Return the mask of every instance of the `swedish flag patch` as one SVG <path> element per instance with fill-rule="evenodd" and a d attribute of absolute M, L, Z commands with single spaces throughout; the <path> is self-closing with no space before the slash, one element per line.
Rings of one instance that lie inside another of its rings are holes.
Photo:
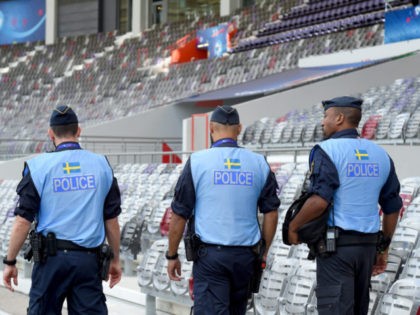
<path fill-rule="evenodd" d="M 354 150 L 355 152 L 355 156 L 356 156 L 358 160 L 369 160 L 368 152 L 365 150 L 359 149 Z"/>
<path fill-rule="evenodd" d="M 241 164 L 239 159 L 234 159 L 226 158 L 228 159 L 224 159 L 224 168 L 227 169 L 239 169 L 241 168 Z"/>
<path fill-rule="evenodd" d="M 67 162 L 63 163 L 63 168 L 64 174 L 80 173 L 81 171 L 81 169 L 80 162 Z"/>

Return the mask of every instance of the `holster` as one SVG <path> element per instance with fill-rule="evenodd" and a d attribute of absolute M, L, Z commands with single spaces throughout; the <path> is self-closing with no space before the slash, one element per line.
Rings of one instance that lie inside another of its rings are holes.
<path fill-rule="evenodd" d="M 344 231 L 340 229 L 340 232 L 336 234 L 335 242 L 337 247 L 352 246 L 376 246 L 378 251 L 389 246 L 390 239 L 381 239 L 381 233 L 360 233 L 354 232 Z M 308 258 L 310 260 L 316 257 L 326 258 L 331 256 L 335 251 L 330 250 L 328 243 L 328 239 L 324 236 L 314 244 L 308 244 L 310 251 Z"/>
<path fill-rule="evenodd" d="M 109 272 L 111 260 L 113 259 L 114 255 L 111 247 L 107 244 L 102 244 L 99 248 L 99 252 L 98 256 L 99 262 L 100 275 L 102 280 L 107 280 Z"/>
<path fill-rule="evenodd" d="M 26 259 L 30 260 L 31 257 L 35 263 L 44 262 L 45 260 L 45 252 L 44 250 L 45 246 L 43 237 L 41 233 L 36 233 L 35 230 L 31 230 L 30 234 L 29 235 L 29 241 L 31 249 L 26 255 Z"/>
<path fill-rule="evenodd" d="M 325 236 L 314 243 L 308 244 L 307 244 L 309 251 L 307 259 L 309 260 L 313 260 L 317 257 L 325 258 L 329 257 L 333 254 L 327 251 Z"/>
<path fill-rule="evenodd" d="M 253 276 L 251 279 L 250 288 L 249 292 L 252 293 L 258 293 L 262 277 L 263 272 L 265 268 L 265 262 L 263 258 L 265 250 L 266 250 L 266 244 L 264 239 L 261 239 L 253 248 L 254 253 L 256 256 L 256 258 L 254 262 L 254 271 Z"/>
<path fill-rule="evenodd" d="M 30 245 L 27 248 L 24 253 L 24 258 L 30 262 L 32 258 L 35 263 L 40 262 L 45 262 L 48 256 L 55 256 L 57 251 L 56 238 L 54 233 L 50 232 L 47 235 L 47 237 L 45 237 L 40 233 L 35 232 L 35 230 L 31 230 L 29 234 L 29 241 Z"/>
<path fill-rule="evenodd" d="M 189 261 L 193 261 L 197 260 L 198 256 L 198 251 L 200 247 L 202 244 L 200 237 L 196 234 L 195 233 L 194 220 L 194 216 L 193 216 L 188 220 L 186 232 L 184 238 L 185 251 L 186 255 L 186 260 Z"/>

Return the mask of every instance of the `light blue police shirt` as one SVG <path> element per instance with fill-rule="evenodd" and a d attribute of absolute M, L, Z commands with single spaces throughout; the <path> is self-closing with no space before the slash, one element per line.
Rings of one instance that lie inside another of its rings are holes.
<path fill-rule="evenodd" d="M 112 169 L 105 157 L 85 150 L 65 150 L 40 155 L 26 162 L 41 200 L 38 215 L 38 222 L 37 231 L 46 236 L 49 231 L 56 234 L 57 239 L 61 239 L 71 241 L 83 247 L 91 248 L 99 246 L 105 240 L 104 215 L 104 201 L 110 189 L 113 179 Z"/>
<path fill-rule="evenodd" d="M 340 184 L 334 195 L 334 203 L 330 215 L 328 223 L 331 226 L 335 225 L 345 230 L 352 230 L 367 233 L 375 233 L 379 231 L 380 227 L 380 221 L 378 203 L 380 192 L 390 173 L 390 161 L 386 151 L 371 141 L 360 138 L 338 138 L 336 139 L 329 139 L 318 144 L 328 155 L 336 167 L 339 177 Z"/>
<path fill-rule="evenodd" d="M 252 246 L 260 240 L 261 236 L 257 218 L 257 205 L 259 197 L 269 174 L 269 166 L 263 156 L 242 148 L 234 147 L 219 147 L 197 152 L 191 155 L 191 171 L 196 194 L 195 213 L 195 230 L 204 243 L 231 246 Z"/>

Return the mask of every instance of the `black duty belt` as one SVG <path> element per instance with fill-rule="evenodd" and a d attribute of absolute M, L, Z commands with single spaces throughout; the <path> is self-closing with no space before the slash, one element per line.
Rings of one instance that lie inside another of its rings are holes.
<path fill-rule="evenodd" d="M 243 245 L 245 246 L 237 245 L 226 245 L 212 244 L 201 242 L 201 244 L 200 245 L 204 247 L 215 247 L 224 248 L 233 249 L 237 248 L 238 249 L 242 249 L 253 248 L 253 246 Z"/>
<path fill-rule="evenodd" d="M 370 246 L 377 245 L 378 239 L 378 234 L 376 233 L 364 234 L 350 234 L 340 233 L 338 238 L 337 241 L 337 246 Z"/>
<path fill-rule="evenodd" d="M 91 248 L 89 248 L 83 247 L 72 242 L 67 240 L 62 240 L 58 239 L 57 238 L 56 243 L 57 250 L 63 250 L 80 251 L 93 252 L 97 252 L 99 247 Z"/>

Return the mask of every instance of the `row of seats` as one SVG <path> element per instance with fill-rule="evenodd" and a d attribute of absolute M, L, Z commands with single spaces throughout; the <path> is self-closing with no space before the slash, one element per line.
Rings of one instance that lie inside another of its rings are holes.
<path fill-rule="evenodd" d="M 362 4 L 367 1 L 339 0 L 324 0 L 320 1 L 309 1 L 306 6 L 301 6 L 293 8 L 289 13 L 284 16 L 284 19 L 288 19 L 310 14 L 316 12 L 318 12 L 340 7 L 345 7 L 351 5 L 355 6 L 357 4 Z M 382 1 L 382 6 L 385 3 Z"/>
<path fill-rule="evenodd" d="M 370 89 L 364 93 L 355 96 L 360 97 L 364 100 L 362 120 L 359 125 L 359 132 L 361 137 L 381 142 L 401 142 L 420 143 L 420 77 L 395 80 L 391 85 L 375 87 Z M 274 146 L 300 143 L 309 144 L 320 141 L 323 137 L 321 122 L 323 115 L 321 104 L 316 104 L 309 109 L 292 111 L 277 119 L 268 117 L 262 118 L 245 127 L 239 137 L 241 144 L 251 146 Z"/>
<path fill-rule="evenodd" d="M 301 7 L 304 13 L 300 14 L 297 17 L 288 15 L 280 20 L 273 22 L 267 23 L 263 28 L 258 31 L 257 36 L 263 36 L 282 32 L 294 29 L 302 28 L 307 26 L 340 20 L 348 17 L 362 15 L 379 10 L 383 12 L 384 6 L 383 0 L 370 0 L 368 1 L 362 1 L 355 4 L 350 3 L 347 5 L 339 7 L 335 7 L 330 9 L 319 11 L 315 8 L 311 9 L 312 7 L 309 3 L 307 11 Z"/>

